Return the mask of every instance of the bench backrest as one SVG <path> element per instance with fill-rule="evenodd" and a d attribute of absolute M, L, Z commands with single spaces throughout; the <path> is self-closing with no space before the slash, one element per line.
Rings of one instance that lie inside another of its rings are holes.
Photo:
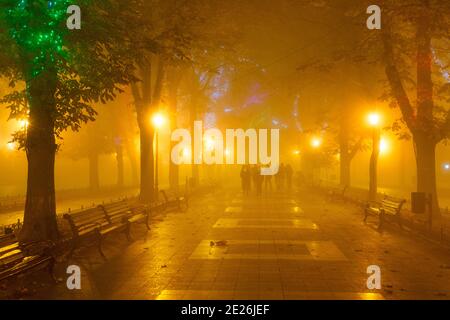
<path fill-rule="evenodd" d="M 115 202 L 107 204 L 104 204 L 99 206 L 103 211 L 108 222 L 112 224 L 118 222 L 122 222 L 123 218 L 125 218 L 130 215 L 131 211 L 131 210 L 127 202 L 128 201 L 123 200 L 121 201 Z"/>
<path fill-rule="evenodd" d="M 164 190 L 160 190 L 160 192 L 163 196 L 165 202 L 169 202 L 169 198 L 167 192 Z"/>
<path fill-rule="evenodd" d="M 17 241 L 14 233 L 12 233 L 8 234 L 0 235 L 0 247 L 3 247 Z"/>
<path fill-rule="evenodd" d="M 148 211 L 146 210 L 151 210 L 152 206 L 148 206 L 144 204 L 137 201 L 132 201 L 134 202 L 128 202 L 128 204 L 129 208 L 133 215 L 134 214 L 145 213 Z"/>
<path fill-rule="evenodd" d="M 398 215 L 400 212 L 404 203 L 407 201 L 405 200 L 387 196 L 385 196 L 381 203 L 385 213 L 387 214 L 394 215 Z"/>
<path fill-rule="evenodd" d="M 180 196 L 177 192 L 168 190 L 160 190 L 160 192 L 163 196 L 165 202 L 174 201 L 178 200 L 180 197 Z"/>
<path fill-rule="evenodd" d="M 0 247 L 0 270 L 6 268 L 11 265 L 15 264 L 21 261 L 25 256 L 24 252 L 22 251 L 18 242 L 16 242 L 6 246 Z"/>
<path fill-rule="evenodd" d="M 95 207 L 80 212 L 72 213 L 67 213 L 63 216 L 69 223 L 71 228 L 74 235 L 77 235 L 81 233 L 85 233 L 109 223 L 104 211 L 101 207 Z"/>
<path fill-rule="evenodd" d="M 0 246 L 0 281 L 5 279 L 19 270 L 15 267 L 20 265 L 25 271 L 30 266 L 25 263 L 32 261 L 25 258 L 38 258 L 39 256 L 46 257 L 46 259 L 51 259 L 50 256 L 54 256 L 51 251 L 55 247 L 55 243 L 51 241 L 41 241 L 25 243 L 20 243 L 16 241 L 16 242 Z"/>

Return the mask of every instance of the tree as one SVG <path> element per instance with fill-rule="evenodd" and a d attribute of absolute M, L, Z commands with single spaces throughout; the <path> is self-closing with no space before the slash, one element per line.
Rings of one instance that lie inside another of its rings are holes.
<path fill-rule="evenodd" d="M 139 81 L 131 83 L 131 90 L 133 95 L 140 137 L 140 200 L 147 203 L 155 199 L 154 178 L 154 153 L 153 148 L 154 130 L 151 123 L 151 116 L 159 107 L 166 69 L 166 60 L 175 57 L 184 57 L 183 49 L 189 41 L 189 30 L 181 27 L 185 17 L 183 5 L 180 1 L 174 0 L 168 1 L 152 0 L 147 2 L 141 9 L 141 14 L 145 16 L 147 28 L 146 32 L 155 45 L 144 50 L 136 63 L 137 67 L 135 75 Z"/>
<path fill-rule="evenodd" d="M 223 44 L 227 38 L 227 28 L 219 30 L 217 20 L 223 25 L 224 17 L 220 15 L 224 12 L 217 3 L 205 0 L 195 0 L 187 2 L 183 0 L 152 0 L 146 2 L 141 11 L 146 18 L 147 33 L 152 42 L 152 46 L 147 48 L 139 58 L 137 65 L 136 76 L 139 80 L 133 83 L 131 87 L 135 102 L 137 120 L 140 132 L 141 171 L 140 190 L 140 199 L 144 202 L 150 202 L 155 198 L 154 181 L 154 166 L 153 143 L 154 130 L 151 124 L 151 116 L 157 109 L 161 108 L 161 101 L 164 89 L 167 85 L 168 70 L 181 64 L 193 68 L 198 65 L 200 60 L 206 56 L 211 56 L 212 50 L 223 50 Z M 190 70 L 184 67 L 180 70 Z"/>
<path fill-rule="evenodd" d="M 324 12 L 332 12 L 339 25 L 352 40 L 345 45 L 337 48 L 333 59 L 324 59 L 324 64 L 333 66 L 343 62 L 352 63 L 365 72 L 371 71 L 374 78 L 378 78 L 378 71 L 384 72 L 384 81 L 387 86 L 386 91 L 382 98 L 391 101 L 391 106 L 400 110 L 402 117 L 393 123 L 392 128 L 400 138 L 408 138 L 412 137 L 416 154 L 417 190 L 432 195 L 433 214 L 438 218 L 440 214 L 437 192 L 436 178 L 435 148 L 438 143 L 449 138 L 450 128 L 448 58 L 445 54 L 449 50 L 450 20 L 450 5 L 448 1 L 428 0 L 390 0 L 380 1 L 379 5 L 382 9 L 382 19 L 381 30 L 370 30 L 365 27 L 367 18 L 366 9 L 371 3 L 365 0 L 357 6 L 350 0 L 345 0 L 336 5 L 331 1 L 323 1 L 320 5 Z M 372 68 L 378 68 L 374 73 Z"/>
<path fill-rule="evenodd" d="M 394 106 L 398 106 L 402 114 L 402 121 L 406 126 L 413 139 L 416 157 L 417 177 L 417 191 L 432 195 L 432 202 L 433 214 L 436 218 L 440 217 L 436 180 L 436 144 L 450 137 L 450 112 L 449 107 L 450 88 L 448 76 L 448 55 L 438 53 L 435 48 L 441 45 L 447 46 L 448 51 L 450 31 L 450 5 L 447 1 L 420 0 L 416 1 L 385 1 L 384 26 L 378 36 L 382 44 L 382 60 L 393 100 Z M 415 81 L 410 71 L 414 64 L 416 64 Z M 414 90 L 416 95 L 415 104 L 410 96 Z"/>
<path fill-rule="evenodd" d="M 6 0 L 0 3 L 0 74 L 8 78 L 12 89 L 18 84 L 25 88 L 7 95 L 3 100 L 11 111 L 12 116 L 28 114 L 29 126 L 25 136 L 17 136 L 26 152 L 28 161 L 28 176 L 24 223 L 20 236 L 21 241 L 56 239 L 58 235 L 55 207 L 54 165 L 57 148 L 57 138 L 66 129 L 78 130 L 82 124 L 95 118 L 95 111 L 92 106 L 92 102 L 112 100 L 117 91 L 132 80 L 134 67 L 128 44 L 128 33 L 140 32 L 139 20 L 130 18 L 136 15 L 135 10 L 141 1 L 112 0 L 108 1 L 77 1 L 83 9 L 82 30 L 70 30 L 66 27 L 67 9 L 72 1 L 66 0 L 45 1 L 39 0 L 20 1 Z"/>

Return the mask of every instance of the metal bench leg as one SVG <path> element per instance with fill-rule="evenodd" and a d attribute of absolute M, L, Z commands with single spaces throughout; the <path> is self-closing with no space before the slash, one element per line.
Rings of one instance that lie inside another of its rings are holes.
<path fill-rule="evenodd" d="M 103 259 L 107 260 L 106 259 L 106 257 L 102 249 L 102 238 L 99 234 L 98 239 L 98 250 Z"/>
<path fill-rule="evenodd" d="M 402 224 L 401 217 L 399 213 L 398 212 L 396 216 L 397 220 L 397 221 L 399 225 L 400 229 L 402 229 Z"/>
<path fill-rule="evenodd" d="M 368 210 L 366 207 L 364 211 L 365 213 L 363 221 L 365 223 L 367 219 L 368 214 Z"/>
<path fill-rule="evenodd" d="M 378 229 L 381 230 L 383 226 L 385 217 L 385 214 L 384 209 L 380 209 L 379 218 L 379 224 Z"/>
<path fill-rule="evenodd" d="M 54 273 L 54 267 L 56 262 L 54 257 L 52 257 L 47 268 L 48 271 L 52 280 L 56 283 L 58 282 L 58 281 Z"/>
<path fill-rule="evenodd" d="M 151 229 L 149 225 L 149 217 L 150 215 L 148 211 L 147 210 L 145 217 L 145 226 L 146 224 L 147 231 Z"/>
<path fill-rule="evenodd" d="M 132 241 L 131 232 L 131 225 L 128 221 L 126 224 L 125 231 L 124 231 L 128 241 L 130 242 Z"/>
<path fill-rule="evenodd" d="M 70 260 L 72 257 L 77 247 L 77 240 L 72 240 L 72 245 L 70 250 L 67 256 L 67 260 Z"/>

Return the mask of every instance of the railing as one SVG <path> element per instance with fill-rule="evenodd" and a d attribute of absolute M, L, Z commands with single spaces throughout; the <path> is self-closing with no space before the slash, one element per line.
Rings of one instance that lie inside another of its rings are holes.
<path fill-rule="evenodd" d="M 66 227 L 66 222 L 65 224 L 62 218 L 64 213 L 71 213 L 83 211 L 102 204 L 117 202 L 125 200 L 137 200 L 139 196 L 135 195 L 133 196 L 127 196 L 112 198 L 99 202 L 95 202 L 75 208 L 68 208 L 66 211 L 57 213 L 57 218 L 58 226 L 60 230 L 64 231 Z M 198 186 L 194 188 L 189 187 L 187 184 L 180 184 L 179 189 L 181 193 L 182 189 L 186 196 L 200 195 L 208 193 L 215 189 L 218 185 L 209 180 L 208 182 Z M 16 223 L 12 224 L 4 225 L 0 225 L 0 235 L 10 232 L 14 232 L 15 233 L 19 232 L 23 222 L 19 219 Z"/>

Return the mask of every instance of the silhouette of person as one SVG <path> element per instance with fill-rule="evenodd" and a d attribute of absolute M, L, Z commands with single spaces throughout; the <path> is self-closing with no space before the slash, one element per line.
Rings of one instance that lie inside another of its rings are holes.
<path fill-rule="evenodd" d="M 264 177 L 265 176 L 261 175 L 261 168 L 259 165 L 255 165 L 253 173 L 254 185 L 255 185 L 256 193 L 257 196 L 261 196 L 262 192 L 262 188 Z"/>
<path fill-rule="evenodd" d="M 264 182 L 264 188 L 265 192 L 270 191 L 268 190 L 272 191 L 272 175 L 265 175 L 267 176 L 263 176 Z"/>
<path fill-rule="evenodd" d="M 242 166 L 240 174 L 242 190 L 244 195 L 248 195 L 250 191 L 251 185 L 250 187 L 250 182 L 251 176 L 250 169 L 248 165 L 243 165 L 245 166 Z"/>

